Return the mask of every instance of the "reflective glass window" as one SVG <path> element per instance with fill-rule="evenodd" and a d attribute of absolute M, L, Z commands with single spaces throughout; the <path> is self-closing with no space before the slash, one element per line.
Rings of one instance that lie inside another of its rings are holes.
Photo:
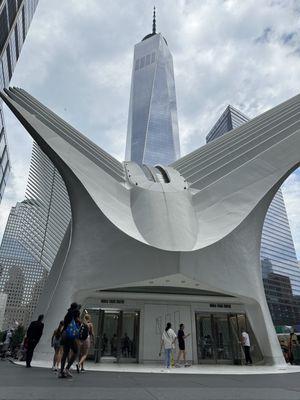
<path fill-rule="evenodd" d="M 6 5 L 5 5 L 0 15 L 0 54 L 2 50 L 5 42 L 7 38 L 9 30 L 8 28 L 7 13 Z"/>
<path fill-rule="evenodd" d="M 12 76 L 12 66 L 11 59 L 10 46 L 8 45 L 6 50 L 7 56 L 7 62 L 8 68 L 9 80 L 9 82 Z"/>
<path fill-rule="evenodd" d="M 143 68 L 145 64 L 145 57 L 142 57 L 140 61 L 140 68 Z"/>
<path fill-rule="evenodd" d="M 11 27 L 16 16 L 17 11 L 17 7 L 16 2 L 15 0 L 12 0 L 8 1 L 8 14 L 10 27 Z"/>
<path fill-rule="evenodd" d="M 19 57 L 19 44 L 18 29 L 18 24 L 16 24 L 15 29 L 15 43 L 16 59 L 20 58 Z"/>

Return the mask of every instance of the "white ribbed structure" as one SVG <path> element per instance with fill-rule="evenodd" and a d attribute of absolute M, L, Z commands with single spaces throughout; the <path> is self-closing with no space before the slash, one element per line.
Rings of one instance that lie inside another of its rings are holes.
<path fill-rule="evenodd" d="M 48 324 L 37 350 L 39 357 L 49 356 L 49 340 L 63 310 L 67 309 L 72 301 L 98 306 L 103 292 L 113 297 L 116 308 L 116 292 L 136 290 L 146 299 L 153 294 L 152 301 L 156 302 L 159 293 L 168 297 L 168 293 L 158 292 L 165 287 L 172 288 L 171 305 L 175 307 L 185 302 L 181 290 L 193 290 L 193 296 L 201 310 L 209 310 L 210 306 L 218 307 L 220 297 L 225 297 L 228 308 L 239 305 L 253 331 L 265 363 L 285 364 L 268 308 L 261 275 L 260 254 L 262 227 L 269 205 L 283 181 L 300 163 L 300 95 L 295 97 L 267 112 L 169 166 L 160 166 L 159 177 L 155 171 L 152 176 L 134 162 L 119 163 L 23 90 L 13 88 L 0 95 L 40 147 L 49 157 L 59 171 L 67 187 L 72 210 L 72 223 L 65 236 L 53 266 L 37 311 L 44 313 Z M 156 353 L 160 338 L 158 334 L 150 353 L 143 348 L 148 342 L 145 336 L 139 341 L 141 360 L 157 360 Z M 155 318 L 160 318 L 160 308 L 153 314 L 145 307 L 139 309 L 145 327 L 155 326 Z M 194 320 L 186 311 L 182 311 L 191 324 Z M 193 361 L 201 357 L 194 350 Z"/>

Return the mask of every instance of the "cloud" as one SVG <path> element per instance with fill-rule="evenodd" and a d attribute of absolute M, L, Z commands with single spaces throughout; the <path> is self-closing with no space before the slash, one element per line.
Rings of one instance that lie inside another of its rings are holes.
<path fill-rule="evenodd" d="M 186 154 L 205 143 L 205 136 L 228 104 L 231 104 L 252 118 L 298 93 L 300 85 L 300 74 L 299 3 L 292 0 L 261 1 L 217 0 L 157 0 L 157 28 L 166 37 L 174 59 L 178 112 L 182 154 Z M 14 74 L 12 84 L 23 87 L 107 151 L 120 160 L 124 158 L 133 53 L 133 46 L 151 31 L 153 1 L 147 0 L 116 1 L 110 2 L 102 0 L 40 1 Z M 7 211 L 13 203 L 23 198 L 30 157 L 30 141 L 9 112 L 5 110 L 13 173 L 0 209 L 0 230 L 4 229 Z M 298 193 L 299 179 L 292 178 L 287 184 L 286 199 L 295 241 L 300 255 L 299 223 L 300 216 L 295 207 L 291 209 L 293 190 Z"/>

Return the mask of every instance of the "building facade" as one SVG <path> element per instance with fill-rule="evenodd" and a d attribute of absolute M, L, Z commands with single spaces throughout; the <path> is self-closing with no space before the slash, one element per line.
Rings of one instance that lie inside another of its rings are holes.
<path fill-rule="evenodd" d="M 265 219 L 262 233 L 261 250 L 261 258 L 262 272 L 266 296 L 274 325 L 296 325 L 300 323 L 300 307 L 298 299 L 300 286 L 300 269 L 298 264 L 294 245 L 281 189 L 279 189 L 271 203 Z M 220 137 L 233 129 L 237 128 L 250 120 L 250 119 L 238 110 L 229 105 L 210 131 L 206 138 L 208 143 Z"/>
<path fill-rule="evenodd" d="M 170 51 L 166 40 L 160 33 L 156 33 L 155 18 L 154 20 L 152 33 L 144 37 L 142 41 L 135 45 L 131 84 L 130 102 L 128 120 L 128 124 L 126 148 L 126 160 L 130 160 L 142 165 L 144 164 L 154 166 L 158 164 L 167 165 L 173 162 L 180 157 L 180 150 L 176 98 L 175 85 L 172 55 Z"/>
<path fill-rule="evenodd" d="M 0 90 L 8 87 L 15 67 L 18 59 L 37 5 L 39 0 L 1 0 L 0 3 Z M 0 202 L 1 202 L 8 179 L 9 173 L 11 168 L 10 163 L 2 108 L 2 103 L 0 100 Z"/>
<path fill-rule="evenodd" d="M 26 191 L 26 199 L 12 208 L 8 220 L 0 248 L 0 263 L 2 272 L 0 278 L 0 292 L 5 293 L 7 297 L 3 327 L 5 328 L 14 327 L 16 322 L 27 326 L 35 309 L 47 278 L 70 221 L 71 217 L 69 198 L 61 176 L 45 154 L 34 143 L 32 153 L 28 183 Z"/>

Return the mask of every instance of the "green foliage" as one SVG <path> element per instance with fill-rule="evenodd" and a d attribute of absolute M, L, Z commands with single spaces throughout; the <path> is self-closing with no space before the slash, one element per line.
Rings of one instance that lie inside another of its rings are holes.
<path fill-rule="evenodd" d="M 19 325 L 15 330 L 12 337 L 11 345 L 12 349 L 13 349 L 19 346 L 22 342 L 24 338 L 25 334 L 25 328 L 21 325 Z"/>

